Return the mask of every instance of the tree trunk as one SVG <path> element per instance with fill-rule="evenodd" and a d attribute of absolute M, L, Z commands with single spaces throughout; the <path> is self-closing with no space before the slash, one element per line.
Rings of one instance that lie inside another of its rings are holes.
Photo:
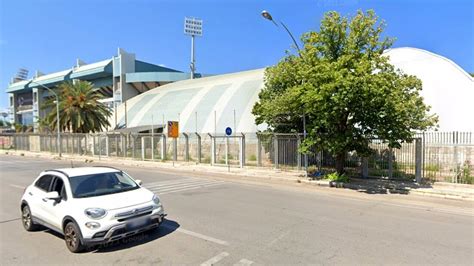
<path fill-rule="evenodd" d="M 342 175 L 344 172 L 344 166 L 346 154 L 345 152 L 341 152 L 341 153 L 336 154 L 336 170 L 339 175 Z"/>

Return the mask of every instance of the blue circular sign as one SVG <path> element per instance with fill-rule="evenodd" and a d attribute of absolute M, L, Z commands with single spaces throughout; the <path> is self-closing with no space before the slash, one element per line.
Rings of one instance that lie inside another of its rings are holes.
<path fill-rule="evenodd" d="M 230 136 L 232 133 L 232 129 L 229 127 L 228 127 L 225 129 L 226 135 Z"/>

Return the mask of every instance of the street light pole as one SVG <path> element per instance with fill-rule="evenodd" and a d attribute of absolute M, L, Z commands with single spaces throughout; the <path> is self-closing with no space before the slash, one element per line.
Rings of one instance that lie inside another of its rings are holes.
<path fill-rule="evenodd" d="M 285 24 L 283 22 L 279 21 L 280 23 L 284 28 L 292 40 L 294 44 L 297 49 L 299 56 L 302 57 L 301 52 L 301 50 L 296 40 Z M 274 25 L 278 27 L 278 25 L 273 18 L 269 12 L 265 10 L 263 10 L 261 14 L 265 19 L 272 21 Z"/>
<path fill-rule="evenodd" d="M 56 99 L 56 115 L 57 139 L 57 144 L 58 154 L 60 158 L 62 156 L 61 147 L 61 140 L 60 131 L 59 112 L 59 98 L 58 94 L 48 87 L 39 83 L 32 81 L 30 82 L 38 85 L 46 89 L 50 92 L 54 94 Z"/>
<path fill-rule="evenodd" d="M 284 23 L 280 21 L 280 23 L 284 28 L 288 34 L 291 38 L 296 48 L 301 59 L 303 59 L 301 54 L 301 50 L 293 35 L 289 30 Z M 265 10 L 263 10 L 261 14 L 264 18 L 270 21 L 272 21 L 274 25 L 278 27 L 278 25 L 273 18 L 269 12 Z M 306 122 L 305 113 L 303 109 L 303 139 L 305 139 L 307 134 L 306 127 Z M 304 155 L 305 176 L 306 178 L 308 175 L 308 158 L 306 152 Z"/>

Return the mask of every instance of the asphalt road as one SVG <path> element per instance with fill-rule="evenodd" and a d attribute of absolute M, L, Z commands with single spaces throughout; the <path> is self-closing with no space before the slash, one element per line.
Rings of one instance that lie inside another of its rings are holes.
<path fill-rule="evenodd" d="M 61 236 L 48 231 L 26 232 L 21 225 L 19 203 L 23 188 L 31 183 L 41 170 L 70 166 L 70 162 L 54 160 L 0 155 L 1 204 L 0 215 L 0 265 L 37 264 L 113 264 L 118 265 L 143 264 L 230 265 L 359 264 L 451 264 L 474 265 L 474 223 L 472 203 L 443 200 L 419 200 L 401 195 L 367 195 L 355 192 L 349 193 L 334 192 L 330 189 L 317 189 L 294 185 L 270 185 L 265 183 L 243 182 L 227 178 L 197 176 L 177 171 L 129 166 L 120 167 L 136 178 L 142 180 L 144 185 L 160 195 L 168 215 L 166 223 L 155 233 L 138 235 L 117 243 L 79 254 L 73 254 L 68 251 Z"/>

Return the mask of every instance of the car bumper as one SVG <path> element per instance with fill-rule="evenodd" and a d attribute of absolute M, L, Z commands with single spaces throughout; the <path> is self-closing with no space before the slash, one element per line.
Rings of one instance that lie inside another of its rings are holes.
<path fill-rule="evenodd" d="M 131 226 L 131 223 L 124 223 L 113 226 L 107 230 L 104 236 L 88 238 L 83 239 L 84 245 L 96 245 L 108 243 L 122 239 L 133 235 L 153 229 L 158 227 L 163 221 L 166 214 L 162 213 L 156 213 L 158 214 L 153 214 L 147 217 L 147 221 L 139 226 Z"/>

